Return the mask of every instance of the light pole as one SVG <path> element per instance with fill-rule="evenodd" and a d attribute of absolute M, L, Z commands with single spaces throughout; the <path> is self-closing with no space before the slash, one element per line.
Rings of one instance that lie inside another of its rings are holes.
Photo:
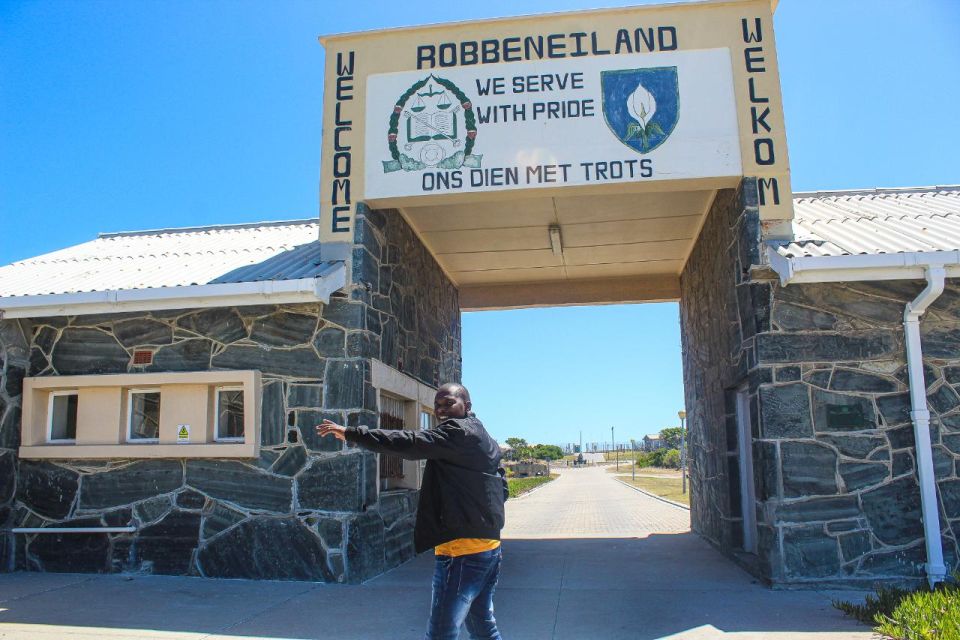
<path fill-rule="evenodd" d="M 615 447 L 614 442 L 614 426 L 611 426 L 611 446 L 612 448 Z"/>
<path fill-rule="evenodd" d="M 680 455 L 681 461 L 682 483 L 682 494 L 686 494 L 687 485 L 686 470 L 686 457 L 685 434 L 685 424 L 686 414 L 685 410 L 678 411 L 678 416 L 681 422 L 681 450 Z"/>

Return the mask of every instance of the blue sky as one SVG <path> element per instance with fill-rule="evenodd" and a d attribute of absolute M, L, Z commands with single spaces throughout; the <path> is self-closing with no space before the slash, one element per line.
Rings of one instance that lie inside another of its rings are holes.
<path fill-rule="evenodd" d="M 0 11 L 0 265 L 85 241 L 104 231 L 311 217 L 317 213 L 323 53 L 315 38 L 320 34 L 415 24 L 644 3 L 585 0 L 463 3 L 409 2 L 20 2 L 5 0 Z M 952 0 L 782 0 L 775 21 L 794 190 L 960 183 L 957 70 L 960 66 L 960 3 Z M 585 442 L 607 439 L 614 425 L 619 441 L 674 424 L 683 402 L 677 305 L 662 304 L 464 314 L 464 381 L 471 386 L 478 412 L 498 438 L 519 435 L 533 441 L 574 442 L 582 428 Z"/>

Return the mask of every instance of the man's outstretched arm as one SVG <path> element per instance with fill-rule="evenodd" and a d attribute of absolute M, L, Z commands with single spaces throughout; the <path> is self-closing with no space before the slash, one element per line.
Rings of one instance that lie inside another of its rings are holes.
<path fill-rule="evenodd" d="M 323 436 L 331 435 L 343 441 L 354 443 L 373 452 L 393 454 L 410 460 L 454 458 L 460 452 L 465 434 L 461 428 L 453 423 L 443 423 L 437 427 L 419 431 L 372 429 L 365 427 L 344 427 L 325 419 L 322 424 L 316 427 L 318 435 Z"/>

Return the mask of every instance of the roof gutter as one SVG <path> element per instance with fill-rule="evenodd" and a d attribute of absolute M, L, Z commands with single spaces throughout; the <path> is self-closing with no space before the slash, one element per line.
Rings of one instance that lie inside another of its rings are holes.
<path fill-rule="evenodd" d="M 960 276 L 960 252 L 912 253 L 875 255 L 821 256 L 791 258 L 780 255 L 774 247 L 768 247 L 768 255 L 771 266 L 780 276 L 781 284 L 874 280 L 925 279 L 928 284 L 913 301 L 907 303 L 904 312 L 904 326 L 909 390 L 911 401 L 911 419 L 914 431 L 923 528 L 927 561 L 925 567 L 928 581 L 931 587 L 946 580 L 947 571 L 944 561 L 936 486 L 936 479 L 929 428 L 930 414 L 927 404 L 919 320 L 926 310 L 943 292 L 946 278 Z"/>
<path fill-rule="evenodd" d="M 785 257 L 778 253 L 775 247 L 767 247 L 767 254 L 770 265 L 780 276 L 782 284 L 878 280 L 924 279 L 927 267 L 938 266 L 945 268 L 946 277 L 960 277 L 960 251 L 915 252 L 888 254 Z"/>
<path fill-rule="evenodd" d="M 201 308 L 263 304 L 280 304 L 310 302 L 328 302 L 331 294 L 346 285 L 346 267 L 341 264 L 322 276 L 292 280 L 271 280 L 252 282 L 197 285 L 44 295 L 14 296 L 0 299 L 0 319 L 49 317 L 189 308 Z"/>

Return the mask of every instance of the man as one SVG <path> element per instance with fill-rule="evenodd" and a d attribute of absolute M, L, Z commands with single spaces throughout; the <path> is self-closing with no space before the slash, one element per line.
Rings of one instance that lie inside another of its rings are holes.
<path fill-rule="evenodd" d="M 507 494 L 506 483 L 499 468 L 500 454 L 499 446 L 471 411 L 470 394 L 464 386 L 452 383 L 443 385 L 435 395 L 434 407 L 438 425 L 432 429 L 419 431 L 371 429 L 364 427 L 344 427 L 327 420 L 315 428 L 320 436 L 331 435 L 375 452 L 393 454 L 412 460 L 426 459 L 414 533 L 416 553 L 435 547 L 436 560 L 432 589 L 432 606 L 426 640 L 456 640 L 465 621 L 471 638 L 479 640 L 501 640 L 494 616 L 493 599 L 501 565 L 500 531 L 504 523 L 504 503 Z"/>

